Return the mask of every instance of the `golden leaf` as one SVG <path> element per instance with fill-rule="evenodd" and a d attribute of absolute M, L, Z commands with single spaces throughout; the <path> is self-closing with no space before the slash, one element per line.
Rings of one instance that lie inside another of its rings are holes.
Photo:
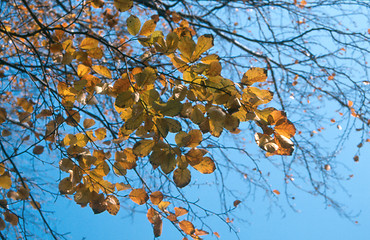
<path fill-rule="evenodd" d="M 206 34 L 199 37 L 196 45 L 195 48 L 194 52 L 192 56 L 192 61 L 194 61 L 198 59 L 201 55 L 203 53 L 208 50 L 214 46 L 214 41 L 213 43 L 214 37 L 210 34 Z"/>
<path fill-rule="evenodd" d="M 12 183 L 10 173 L 8 172 L 6 172 L 0 176 L 0 187 L 6 189 L 10 189 Z"/>
<path fill-rule="evenodd" d="M 150 201 L 155 205 L 158 205 L 163 199 L 163 195 L 160 191 L 156 191 L 156 192 L 151 193 L 150 197 Z"/>
<path fill-rule="evenodd" d="M 252 68 L 251 68 L 244 74 L 242 79 L 241 81 L 242 83 L 247 85 L 251 85 L 256 82 L 265 82 L 267 78 L 267 70 L 263 68 L 254 67 Z"/>
<path fill-rule="evenodd" d="M 75 135 L 71 134 L 67 134 L 64 138 L 63 140 L 63 144 L 66 146 L 72 146 L 76 144 L 77 143 L 77 139 Z"/>
<path fill-rule="evenodd" d="M 191 179 L 191 175 L 190 171 L 186 168 L 187 169 L 181 169 L 177 168 L 174 172 L 173 175 L 173 179 L 177 187 L 182 188 L 189 184 Z"/>
<path fill-rule="evenodd" d="M 192 165 L 192 167 L 193 167 L 201 173 L 204 174 L 209 174 L 214 172 L 216 168 L 214 161 L 209 157 L 205 157 L 200 161 L 201 162 L 195 165 Z"/>
<path fill-rule="evenodd" d="M 87 50 L 98 47 L 98 45 L 99 41 L 95 39 L 91 38 L 86 38 L 84 39 L 83 39 L 80 45 L 80 48 L 86 50 Z"/>
<path fill-rule="evenodd" d="M 191 58 L 196 46 L 195 42 L 194 41 L 191 37 L 186 36 L 182 36 L 178 44 L 178 48 L 181 54 L 181 57 L 183 61 L 187 62 L 191 62 L 192 58 Z"/>
<path fill-rule="evenodd" d="M 145 190 L 141 188 L 137 189 L 133 189 L 130 193 L 129 196 L 132 201 L 139 205 L 146 203 L 149 198 Z"/>
<path fill-rule="evenodd" d="M 275 130 L 278 134 L 284 136 L 288 138 L 292 138 L 295 134 L 296 130 L 294 125 L 290 121 L 286 119 L 282 119 L 276 123 Z"/>
<path fill-rule="evenodd" d="M 126 190 L 131 189 L 131 186 L 128 184 L 121 183 L 117 183 L 115 184 L 117 191 L 122 191 Z"/>
<path fill-rule="evenodd" d="M 188 213 L 188 212 L 189 211 L 184 208 L 180 207 L 176 207 L 174 208 L 175 212 L 175 215 L 178 217 L 184 215 Z"/>
<path fill-rule="evenodd" d="M 140 35 L 147 36 L 151 35 L 154 31 L 156 27 L 156 22 L 154 20 L 150 19 L 151 20 L 147 20 L 143 25 L 139 34 Z"/>
<path fill-rule="evenodd" d="M 133 15 L 129 15 L 131 16 L 126 20 L 127 25 L 127 29 L 130 34 L 135 36 L 136 35 L 139 33 L 141 27 L 141 23 L 139 18 Z"/>
<path fill-rule="evenodd" d="M 98 65 L 93 65 L 92 68 L 94 71 L 103 76 L 108 78 L 112 78 L 111 72 L 107 67 Z"/>
<path fill-rule="evenodd" d="M 195 232 L 195 230 L 193 224 L 189 221 L 185 220 L 179 222 L 179 226 L 183 232 L 184 231 L 186 234 L 191 235 Z"/>
<path fill-rule="evenodd" d="M 133 0 L 114 0 L 114 6 L 116 7 L 118 11 L 123 12 L 130 10 L 133 6 Z"/>
<path fill-rule="evenodd" d="M 102 127 L 103 128 L 99 128 L 95 130 L 95 134 L 98 140 L 102 140 L 106 138 L 106 128 Z"/>

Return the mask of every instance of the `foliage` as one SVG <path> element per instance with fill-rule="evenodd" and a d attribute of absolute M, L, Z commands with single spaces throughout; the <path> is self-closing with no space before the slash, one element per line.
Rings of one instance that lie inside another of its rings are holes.
<path fill-rule="evenodd" d="M 293 175 L 304 180 L 307 174 L 314 193 L 329 199 L 335 207 L 337 203 L 326 195 L 326 180 L 337 178 L 330 174 L 334 154 L 328 156 L 315 145 L 314 135 L 324 129 L 315 126 L 327 120 L 316 107 L 321 105 L 323 98 L 334 102 L 351 115 L 346 118 L 352 125 L 345 129 L 347 135 L 354 126 L 363 132 L 360 148 L 365 141 L 370 123 L 368 101 L 367 80 L 355 81 L 346 67 L 338 64 L 349 57 L 366 76 L 369 69 L 366 63 L 368 40 L 364 33 L 336 28 L 332 23 L 323 24 L 319 12 L 327 6 L 331 8 L 336 4 L 345 10 L 351 4 L 344 1 L 289 2 L 251 1 L 209 1 L 212 8 L 206 9 L 197 1 L 182 2 L 117 0 L 111 1 L 21 1 L 1 1 L 0 36 L 2 47 L 0 62 L 1 88 L 0 127 L 2 131 L 0 145 L 2 159 L 0 169 L 1 204 L 3 216 L 0 220 L 0 229 L 12 236 L 25 237 L 35 233 L 28 230 L 29 223 L 18 206 L 29 204 L 36 210 L 48 233 L 55 239 L 63 237 L 54 231 L 39 203 L 42 194 L 65 195 L 83 207 L 88 206 L 97 214 L 106 211 L 115 216 L 120 210 L 121 202 L 129 199 L 133 206 L 144 205 L 155 237 L 161 236 L 163 219 L 174 225 L 183 235 L 198 239 L 212 230 L 194 208 L 212 214 L 210 210 L 190 201 L 182 188 L 191 187 L 193 182 L 192 176 L 198 172 L 208 179 L 217 170 L 221 173 L 232 171 L 271 194 L 280 195 L 279 191 L 270 187 L 261 171 L 255 156 L 242 146 L 226 144 L 224 135 L 240 140 L 252 133 L 256 143 L 270 160 L 282 156 L 287 163 L 281 169 L 286 180 L 293 182 Z M 229 14 L 236 11 L 248 12 L 248 18 L 239 21 L 246 28 L 257 24 L 260 28 L 257 37 L 243 33 L 244 29 L 237 29 L 239 22 L 235 20 L 234 29 L 229 25 L 234 19 Z M 280 11 L 292 14 L 293 26 L 288 28 L 272 23 Z M 53 185 L 48 177 L 36 174 L 38 170 L 60 173 L 57 194 Z M 242 201 L 235 199 L 232 207 L 217 215 L 229 225 L 233 224 L 228 217 Z M 325 33 L 337 46 L 326 46 L 316 43 L 314 36 L 318 33 Z M 250 162 L 246 163 L 230 160 L 225 151 L 240 151 Z M 352 1 L 360 9 L 368 7 L 366 1 Z M 287 116 L 294 118 L 294 125 Z M 296 100 L 288 103 L 288 97 Z M 218 10 L 223 17 L 217 17 Z M 358 161 L 358 151 L 354 159 Z"/>

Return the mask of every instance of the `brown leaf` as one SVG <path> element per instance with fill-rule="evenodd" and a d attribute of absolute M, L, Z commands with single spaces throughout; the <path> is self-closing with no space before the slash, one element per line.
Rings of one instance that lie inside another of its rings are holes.
<path fill-rule="evenodd" d="M 112 195 L 110 195 L 106 197 L 107 211 L 112 215 L 116 215 L 120 209 L 120 203 L 116 196 Z"/>
<path fill-rule="evenodd" d="M 163 195 L 160 191 L 156 191 L 156 192 L 151 193 L 150 197 L 150 201 L 155 205 L 158 205 L 163 199 Z"/>
<path fill-rule="evenodd" d="M 44 146 L 36 145 L 38 146 L 35 146 L 33 150 L 33 154 L 39 155 L 43 153 L 44 150 Z"/>
<path fill-rule="evenodd" d="M 188 213 L 188 212 L 189 211 L 184 208 L 180 207 L 176 207 L 174 208 L 175 212 L 175 215 L 178 217 L 184 215 Z"/>
<path fill-rule="evenodd" d="M 186 168 L 185 169 L 181 169 L 177 168 L 174 172 L 173 175 L 173 179 L 177 187 L 182 188 L 189 184 L 191 179 L 191 175 L 190 171 Z"/>

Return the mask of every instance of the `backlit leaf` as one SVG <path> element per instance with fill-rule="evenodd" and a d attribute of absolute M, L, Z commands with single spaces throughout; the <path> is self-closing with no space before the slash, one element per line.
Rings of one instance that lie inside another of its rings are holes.
<path fill-rule="evenodd" d="M 190 221 L 184 220 L 179 222 L 179 226 L 183 232 L 189 235 L 192 235 L 195 231 L 194 226 Z"/>
<path fill-rule="evenodd" d="M 205 174 L 209 174 L 214 172 L 216 168 L 214 161 L 209 157 L 204 157 L 200 162 L 199 164 L 193 165 L 191 166 L 193 167 L 201 173 Z"/>
<path fill-rule="evenodd" d="M 112 78 L 111 72 L 107 67 L 99 65 L 93 65 L 92 68 L 94 71 L 103 76 L 107 78 Z"/>
<path fill-rule="evenodd" d="M 127 25 L 127 29 L 130 34 L 135 36 L 136 35 L 139 33 L 141 27 L 141 23 L 139 18 L 133 15 L 129 15 L 131 16 L 126 20 Z"/>
<path fill-rule="evenodd" d="M 200 55 L 214 46 L 214 42 L 213 41 L 214 39 L 212 35 L 211 34 L 207 34 L 199 37 L 193 54 L 192 57 L 192 61 L 193 61 L 197 60 L 200 56 Z"/>
<path fill-rule="evenodd" d="M 134 189 L 130 192 L 129 196 L 131 200 L 139 205 L 146 203 L 149 198 L 145 190 L 141 188 L 137 189 Z"/>
<path fill-rule="evenodd" d="M 251 68 L 244 74 L 242 79 L 241 81 L 242 83 L 247 85 L 251 85 L 256 82 L 265 82 L 267 78 L 267 73 L 266 69 L 262 68 L 255 67 Z"/>
<path fill-rule="evenodd" d="M 163 199 L 163 195 L 160 191 L 156 191 L 156 192 L 151 193 L 150 197 L 150 201 L 155 205 L 158 205 Z"/>
<path fill-rule="evenodd" d="M 182 188 L 189 184 L 191 179 L 191 175 L 190 171 L 186 168 L 185 169 L 181 169 L 177 168 L 174 172 L 173 175 L 173 179 L 177 187 Z"/>
<path fill-rule="evenodd" d="M 114 6 L 116 7 L 118 11 L 123 12 L 130 10 L 133 6 L 133 0 L 114 0 Z"/>
<path fill-rule="evenodd" d="M 99 128 L 95 130 L 95 134 L 98 140 L 102 140 L 106 138 L 106 128 L 102 127 L 103 128 Z"/>
<path fill-rule="evenodd" d="M 80 48 L 86 50 L 87 50 L 98 47 L 98 45 L 99 41 L 95 39 L 91 38 L 86 38 L 84 39 L 83 39 L 80 45 Z"/>
<path fill-rule="evenodd" d="M 87 129 L 95 125 L 95 120 L 93 119 L 84 119 L 83 126 L 83 127 Z"/>
<path fill-rule="evenodd" d="M 150 19 L 151 20 L 147 20 L 143 25 L 139 34 L 140 35 L 147 36 L 151 35 L 154 31 L 156 27 L 156 22 L 154 20 Z"/>
<path fill-rule="evenodd" d="M 0 188 L 9 189 L 10 189 L 12 183 L 10 174 L 9 172 L 5 172 L 4 174 L 0 176 Z"/>
<path fill-rule="evenodd" d="M 9 222 L 10 224 L 14 226 L 18 225 L 18 217 L 16 215 L 12 213 L 8 210 L 7 210 L 3 213 L 5 221 Z"/>
<path fill-rule="evenodd" d="M 108 195 L 110 196 L 107 196 L 106 201 L 105 199 L 107 206 L 107 211 L 112 215 L 117 215 L 117 214 L 120 209 L 120 203 L 116 196 L 112 195 Z"/>
<path fill-rule="evenodd" d="M 189 211 L 184 208 L 180 207 L 176 207 L 174 208 L 175 212 L 175 215 L 178 217 L 184 215 L 188 213 L 188 212 Z"/>

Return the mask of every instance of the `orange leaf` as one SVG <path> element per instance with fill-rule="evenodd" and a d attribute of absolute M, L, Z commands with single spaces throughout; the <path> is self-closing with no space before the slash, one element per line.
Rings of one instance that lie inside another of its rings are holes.
<path fill-rule="evenodd" d="M 275 190 L 272 191 L 277 195 L 280 195 L 280 192 L 279 191 L 275 189 Z"/>
<path fill-rule="evenodd" d="M 188 212 L 189 211 L 184 208 L 180 207 L 176 207 L 174 208 L 175 212 L 175 215 L 178 217 L 184 215 L 188 213 Z"/>
<path fill-rule="evenodd" d="M 151 202 L 155 205 L 158 205 L 163 199 L 163 195 L 160 191 L 156 191 L 156 192 L 151 193 L 150 198 Z"/>
<path fill-rule="evenodd" d="M 179 226 L 183 232 L 184 231 L 186 234 L 190 235 L 194 233 L 195 231 L 193 224 L 190 221 L 184 220 L 180 222 L 179 221 Z"/>
<path fill-rule="evenodd" d="M 129 196 L 131 200 L 139 205 L 146 203 L 149 198 L 145 190 L 140 188 L 141 189 L 133 189 L 129 195 Z"/>

